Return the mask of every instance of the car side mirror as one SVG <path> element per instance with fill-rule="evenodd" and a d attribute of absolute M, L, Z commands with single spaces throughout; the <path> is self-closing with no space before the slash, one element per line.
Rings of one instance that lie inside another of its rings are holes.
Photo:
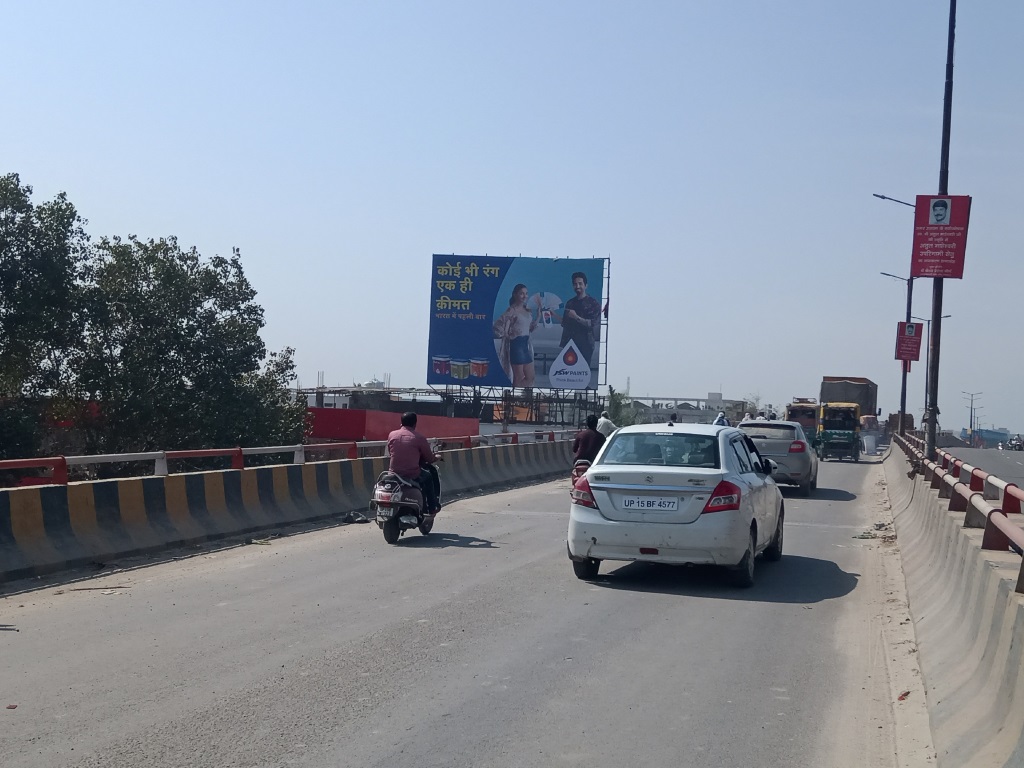
<path fill-rule="evenodd" d="M 774 473 L 778 468 L 778 464 L 771 459 L 765 458 L 764 457 L 763 462 L 764 471 L 763 474 L 769 475 Z"/>

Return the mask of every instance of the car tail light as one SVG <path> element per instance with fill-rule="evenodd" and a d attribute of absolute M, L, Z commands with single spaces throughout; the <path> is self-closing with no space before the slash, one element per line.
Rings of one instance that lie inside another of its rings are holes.
<path fill-rule="evenodd" d="M 807 451 L 807 446 L 805 442 L 797 440 L 793 442 L 789 448 L 789 453 L 803 453 Z"/>
<path fill-rule="evenodd" d="M 715 488 L 710 498 L 702 511 L 702 514 L 740 509 L 741 491 L 739 487 L 732 483 L 722 480 Z"/>
<path fill-rule="evenodd" d="M 595 509 L 598 509 L 596 502 L 587 479 L 584 475 L 576 481 L 570 493 L 571 503 Z"/>

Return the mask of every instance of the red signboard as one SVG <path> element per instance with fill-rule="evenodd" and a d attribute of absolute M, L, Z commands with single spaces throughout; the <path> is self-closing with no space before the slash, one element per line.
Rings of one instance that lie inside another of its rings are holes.
<path fill-rule="evenodd" d="M 912 257 L 910 277 L 961 278 L 963 274 L 971 200 L 971 196 L 947 196 L 917 195 L 916 200 Z"/>
<path fill-rule="evenodd" d="M 922 325 L 917 323 L 898 322 L 895 359 L 906 361 L 918 361 L 920 357 Z"/>

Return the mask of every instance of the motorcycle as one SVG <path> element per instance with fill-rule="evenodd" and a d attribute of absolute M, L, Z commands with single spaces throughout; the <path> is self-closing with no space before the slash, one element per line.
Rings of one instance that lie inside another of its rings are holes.
<path fill-rule="evenodd" d="M 1007 449 L 1014 451 L 1024 451 L 1024 441 L 1018 436 L 1017 436 L 1010 439 L 1007 444 Z"/>
<path fill-rule="evenodd" d="M 578 480 L 584 475 L 591 465 L 591 462 L 587 460 L 577 460 L 574 464 L 570 475 L 571 487 L 574 488 Z"/>
<path fill-rule="evenodd" d="M 422 535 L 428 535 L 432 531 L 435 515 L 427 514 L 425 495 L 417 483 L 406 479 L 390 471 L 384 471 L 377 478 L 369 505 L 369 511 L 383 533 L 385 541 L 389 544 L 395 544 L 406 531 L 416 527 Z M 423 467 L 430 473 L 438 503 L 440 506 L 440 480 L 437 468 L 431 464 L 427 464 Z"/>

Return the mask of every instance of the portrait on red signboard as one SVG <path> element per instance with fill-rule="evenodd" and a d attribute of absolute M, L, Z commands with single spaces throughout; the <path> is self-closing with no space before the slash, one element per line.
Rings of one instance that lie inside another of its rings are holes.
<path fill-rule="evenodd" d="M 942 198 L 931 199 L 929 215 L 929 225 L 945 225 L 949 223 L 950 219 L 950 201 Z"/>

